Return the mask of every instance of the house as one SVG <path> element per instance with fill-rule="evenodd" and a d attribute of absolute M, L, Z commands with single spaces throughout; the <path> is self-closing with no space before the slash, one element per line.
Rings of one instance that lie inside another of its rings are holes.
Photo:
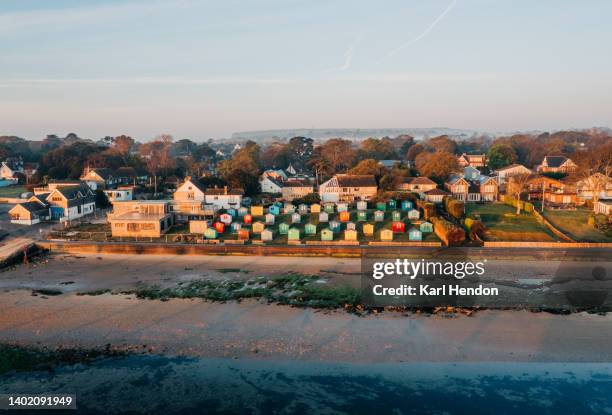
<path fill-rule="evenodd" d="M 511 164 L 511 165 L 501 168 L 495 171 L 495 176 L 496 174 L 498 182 L 501 186 L 506 183 L 508 178 L 524 174 L 530 174 L 533 172 L 526 167 L 520 164 Z"/>
<path fill-rule="evenodd" d="M 436 188 L 437 184 L 432 180 L 427 177 L 409 177 L 403 179 L 402 183 L 397 187 L 396 191 L 411 192 L 421 194 L 421 195 L 428 191 Z"/>
<path fill-rule="evenodd" d="M 208 227 L 208 221 L 202 220 L 192 220 L 190 221 L 189 222 L 189 233 L 200 234 L 204 234 L 204 233 Z"/>
<path fill-rule="evenodd" d="M 545 204 L 547 206 L 563 207 L 574 206 L 578 204 L 577 193 L 567 186 L 562 189 L 556 189 L 545 191 L 543 195 Z"/>
<path fill-rule="evenodd" d="M 466 167 L 470 166 L 476 168 L 481 168 L 486 166 L 487 164 L 486 158 L 486 154 L 468 154 L 464 153 L 456 158 L 460 167 Z"/>
<path fill-rule="evenodd" d="M 425 193 L 425 200 L 429 202 L 436 203 L 440 203 L 442 202 L 444 197 L 449 195 L 449 193 L 441 189 L 433 189 L 426 192 Z"/>
<path fill-rule="evenodd" d="M 112 204 L 116 201 L 129 201 L 133 199 L 134 190 L 134 186 L 120 186 L 116 189 L 104 190 L 104 192 L 109 200 Z"/>
<path fill-rule="evenodd" d="M 223 188 L 211 188 L 206 190 L 205 195 L 205 205 L 210 205 L 220 209 L 240 208 L 244 192 L 242 189 L 230 189 L 226 186 Z"/>
<path fill-rule="evenodd" d="M 538 176 L 530 179 L 527 183 L 526 189 L 528 193 L 528 200 L 542 200 L 544 192 L 550 192 L 554 191 L 565 190 L 566 184 L 562 181 L 545 176 Z"/>
<path fill-rule="evenodd" d="M 338 174 L 326 182 L 320 185 L 319 192 L 322 201 L 328 201 L 339 202 L 337 201 L 351 202 L 355 200 L 368 200 L 375 196 L 377 192 L 377 186 L 376 181 L 373 175 L 360 175 Z"/>
<path fill-rule="evenodd" d="M 300 199 L 314 192 L 314 187 L 312 183 L 306 181 L 296 180 L 294 181 L 288 181 L 283 184 L 281 191 L 283 199 L 287 201 L 292 201 L 295 199 Z"/>
<path fill-rule="evenodd" d="M 287 180 L 288 179 L 288 175 L 287 174 L 284 170 L 280 169 L 271 169 L 263 172 L 261 176 L 264 177 L 269 177 L 275 180 L 275 181 L 282 182 Z"/>
<path fill-rule="evenodd" d="M 578 181 L 576 184 L 576 190 L 577 196 L 581 201 L 592 200 L 593 198 L 593 192 L 594 188 L 599 188 L 599 199 L 612 199 L 612 178 L 608 177 L 601 173 L 597 173 Z"/>
<path fill-rule="evenodd" d="M 11 223 L 23 225 L 33 225 L 43 221 L 49 220 L 50 216 L 50 211 L 49 206 L 45 203 L 41 203 L 37 201 L 28 201 L 26 202 L 17 204 L 12 209 L 8 211 Z"/>
<path fill-rule="evenodd" d="M 264 174 L 259 178 L 260 189 L 262 193 L 279 194 L 283 191 L 282 190 L 283 182 L 277 178 Z"/>
<path fill-rule="evenodd" d="M 452 175 L 449 179 L 444 185 L 446 189 L 450 192 L 453 197 L 459 200 L 466 201 L 467 199 L 467 195 L 469 190 L 470 184 L 463 176 L 459 175 Z"/>
<path fill-rule="evenodd" d="M 213 216 L 217 209 L 213 206 L 209 207 L 205 207 L 205 187 L 198 181 L 193 179 L 188 175 L 182 184 L 179 185 L 173 194 L 173 200 L 171 204 L 171 209 L 176 216 L 176 220 L 201 220 Z"/>
<path fill-rule="evenodd" d="M 91 189 L 85 184 L 81 184 L 77 186 L 63 186 L 57 187 L 46 196 L 46 201 L 50 208 L 50 220 L 68 221 L 76 219 L 90 214 L 94 212 L 96 206 L 95 199 L 95 195 Z M 43 195 L 36 195 L 42 198 Z"/>
<path fill-rule="evenodd" d="M 597 204 L 596 209 L 597 213 L 607 215 L 612 215 L 612 199 L 600 199 Z"/>
<path fill-rule="evenodd" d="M 25 163 L 21 157 L 11 157 L 0 163 L 0 180 L 1 180 L 8 185 L 18 183 L 18 178 L 21 174 L 29 183 L 29 179 L 38 171 L 38 163 L 26 162 Z"/>
<path fill-rule="evenodd" d="M 472 175 L 469 175 L 473 178 L 470 180 L 463 176 L 459 175 L 453 175 L 445 184 L 445 186 L 455 199 L 468 202 L 493 201 L 497 200 L 499 192 L 499 186 L 496 180 L 491 177 L 479 174 L 476 178 Z M 440 194 L 438 194 L 434 199 L 440 199 Z"/>
<path fill-rule="evenodd" d="M 103 189 L 115 185 L 118 181 L 114 178 L 112 169 L 106 168 L 91 168 L 87 167 L 84 171 L 79 180 L 86 182 L 89 187 L 94 191 L 99 188 Z"/>
<path fill-rule="evenodd" d="M 577 168 L 577 165 L 570 159 L 564 156 L 545 156 L 542 162 L 536 169 L 538 173 L 560 173 L 565 174 L 574 172 Z"/>
<path fill-rule="evenodd" d="M 170 209 L 170 201 L 166 200 L 139 200 L 135 201 L 127 201 L 117 202 L 113 204 L 113 212 L 107 215 L 113 237 L 159 237 L 170 229 L 174 222 L 174 217 Z M 210 231 L 207 228 L 205 232 Z"/>
<path fill-rule="evenodd" d="M 499 195 L 499 185 L 496 179 L 492 177 L 481 175 L 478 181 L 480 197 L 480 200 L 489 202 L 496 201 Z"/>

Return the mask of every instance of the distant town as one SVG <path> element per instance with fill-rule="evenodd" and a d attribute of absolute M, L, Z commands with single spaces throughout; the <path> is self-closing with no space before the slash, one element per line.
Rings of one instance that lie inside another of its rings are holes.
<path fill-rule="evenodd" d="M 11 205 L 8 215 L 12 224 L 26 226 L 55 222 L 47 236 L 53 239 L 112 241 L 147 241 L 200 244 L 319 245 L 369 245 L 392 244 L 408 246 L 483 245 L 489 243 L 612 242 L 612 138 L 607 130 L 596 129 L 498 137 L 478 136 L 457 139 L 447 135 L 417 139 L 405 133 L 396 137 L 368 138 L 357 142 L 340 138 L 317 140 L 302 136 L 268 141 L 265 145 L 246 140 L 239 142 L 210 141 L 202 143 L 162 135 L 142 144 L 125 135 L 90 141 L 73 134 L 63 138 L 52 136 L 38 142 L 12 137 L 0 137 L 3 160 L 0 167 L 0 201 Z"/>

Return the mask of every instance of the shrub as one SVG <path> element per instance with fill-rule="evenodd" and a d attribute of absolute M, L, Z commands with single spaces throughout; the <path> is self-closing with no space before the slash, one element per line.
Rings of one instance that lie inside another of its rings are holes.
<path fill-rule="evenodd" d="M 434 231 L 439 238 L 447 245 L 457 245 L 465 241 L 466 236 L 464 230 L 443 218 L 439 217 L 432 217 L 431 220 L 434 226 Z"/>
<path fill-rule="evenodd" d="M 465 210 L 464 202 L 458 200 L 448 196 L 443 197 L 443 204 L 444 208 L 448 214 L 457 219 L 459 219 L 463 217 Z"/>

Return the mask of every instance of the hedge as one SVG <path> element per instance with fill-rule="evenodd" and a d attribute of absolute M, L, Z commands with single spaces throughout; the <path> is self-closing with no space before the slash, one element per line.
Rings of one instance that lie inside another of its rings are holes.
<path fill-rule="evenodd" d="M 448 196 L 443 197 L 443 204 L 444 208 L 448 214 L 457 219 L 461 219 L 463 216 L 465 211 L 465 207 L 464 202 L 461 201 Z"/>
<path fill-rule="evenodd" d="M 466 238 L 465 231 L 461 227 L 457 226 L 443 218 L 439 217 L 432 217 L 431 220 L 434 226 L 434 231 L 437 236 L 447 245 L 457 245 L 463 242 Z"/>

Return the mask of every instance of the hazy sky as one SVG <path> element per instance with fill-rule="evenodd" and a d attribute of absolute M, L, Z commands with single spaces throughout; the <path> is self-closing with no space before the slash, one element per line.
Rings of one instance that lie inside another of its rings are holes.
<path fill-rule="evenodd" d="M 603 126 L 612 126 L 612 1 L 538 0 L 397 0 L 246 0 L 242 1 L 152 0 L 135 1 L 93 0 L 0 0 L 0 133 L 39 139 L 50 133 L 65 134 L 72 131 L 89 138 L 128 133 L 142 141 L 165 131 L 181 138 L 227 137 L 234 131 L 282 128 L 454 127 L 497 131 Z"/>

